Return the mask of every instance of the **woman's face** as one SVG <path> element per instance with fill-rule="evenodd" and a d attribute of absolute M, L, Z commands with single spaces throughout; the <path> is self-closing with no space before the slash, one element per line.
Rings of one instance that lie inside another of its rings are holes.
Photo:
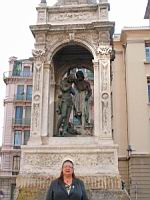
<path fill-rule="evenodd" d="M 71 175 L 73 174 L 73 169 L 74 171 L 72 163 L 67 161 L 67 162 L 64 163 L 62 170 L 63 170 L 63 175 L 65 175 L 63 176 L 68 175 L 66 176 Z"/>

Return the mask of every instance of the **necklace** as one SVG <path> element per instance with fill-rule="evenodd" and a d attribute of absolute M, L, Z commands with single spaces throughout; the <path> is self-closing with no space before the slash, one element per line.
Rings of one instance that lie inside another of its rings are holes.
<path fill-rule="evenodd" d="M 71 187 L 73 186 L 66 184 L 65 183 L 65 188 L 69 196 L 70 190 L 71 192 Z"/>
<path fill-rule="evenodd" d="M 72 179 L 64 179 L 64 183 L 68 185 L 71 185 L 72 183 Z"/>

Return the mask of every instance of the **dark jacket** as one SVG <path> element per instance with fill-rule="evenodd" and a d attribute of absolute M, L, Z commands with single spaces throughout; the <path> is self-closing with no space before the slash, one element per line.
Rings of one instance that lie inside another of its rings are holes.
<path fill-rule="evenodd" d="M 83 181 L 82 181 L 79 179 L 74 179 L 72 183 L 72 187 L 70 192 L 68 196 L 68 194 L 65 188 L 65 184 L 63 183 L 64 182 L 58 179 L 54 179 L 56 180 L 52 181 L 50 186 L 48 190 L 46 200 L 88 200 L 85 189 Z"/>

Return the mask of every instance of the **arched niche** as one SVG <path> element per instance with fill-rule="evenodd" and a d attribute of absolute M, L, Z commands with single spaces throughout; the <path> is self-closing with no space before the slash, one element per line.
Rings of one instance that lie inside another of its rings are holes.
<path fill-rule="evenodd" d="M 92 91 L 92 94 L 89 101 L 90 107 L 90 113 L 89 126 L 83 128 L 79 127 L 75 124 L 75 129 L 78 129 L 81 134 L 81 136 L 86 136 L 93 135 L 93 122 L 94 102 L 94 96 L 93 98 L 94 92 L 93 90 L 94 86 L 94 73 L 92 59 L 93 61 L 93 56 L 89 49 L 85 47 L 85 45 L 73 42 L 63 44 L 63 46 L 57 48 L 57 50 L 53 56 L 52 60 L 53 64 L 54 74 L 55 79 L 54 100 L 54 134 L 52 135 L 56 136 L 57 134 L 57 125 L 59 116 L 57 112 L 56 111 L 58 107 L 58 97 L 60 93 L 60 84 L 62 79 L 67 75 L 68 71 L 75 74 L 77 70 L 82 70 L 84 74 L 86 80 L 90 83 Z M 71 123 L 73 122 L 71 118 L 70 116 Z"/>

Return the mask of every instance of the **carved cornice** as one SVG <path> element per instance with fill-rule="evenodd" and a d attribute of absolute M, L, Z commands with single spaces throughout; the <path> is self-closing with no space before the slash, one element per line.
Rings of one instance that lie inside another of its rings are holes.
<path fill-rule="evenodd" d="M 69 32 L 73 30 L 90 30 L 97 29 L 102 31 L 103 30 L 107 30 L 111 32 L 111 34 L 113 34 L 114 28 L 115 23 L 114 22 L 100 21 L 96 21 L 98 22 L 93 22 L 86 24 L 88 23 L 74 24 L 60 24 L 56 25 L 46 24 L 34 25 L 30 26 L 30 28 L 34 36 L 38 31 L 55 32 L 59 32 L 63 31 L 68 32 L 69 30 Z"/>

